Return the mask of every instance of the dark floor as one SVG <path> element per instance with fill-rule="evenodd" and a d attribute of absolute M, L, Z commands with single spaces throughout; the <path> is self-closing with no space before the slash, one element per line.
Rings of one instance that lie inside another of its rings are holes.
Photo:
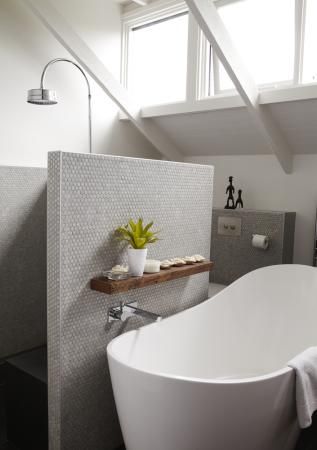
<path fill-rule="evenodd" d="M 48 450 L 48 422 L 47 389 L 47 368 L 46 347 L 42 347 L 11 357 L 0 363 L 0 450 Z"/>
<path fill-rule="evenodd" d="M 313 418 L 312 425 L 308 428 L 302 430 L 300 437 L 295 450 L 316 450 L 317 448 L 317 412 L 315 412 L 313 416 Z"/>
<path fill-rule="evenodd" d="M 4 445 L 0 447 L 0 450 L 19 450 L 11 444 L 9 443 L 7 443 L 5 444 Z"/>
<path fill-rule="evenodd" d="M 5 380 L 4 363 L 0 363 L 0 450 L 6 450 L 5 446 L 7 441 L 6 428 L 5 407 Z"/>

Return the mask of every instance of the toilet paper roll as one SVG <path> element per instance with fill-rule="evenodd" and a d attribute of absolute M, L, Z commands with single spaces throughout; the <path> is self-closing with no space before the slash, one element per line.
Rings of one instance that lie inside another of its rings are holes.
<path fill-rule="evenodd" d="M 252 245 L 253 247 L 265 250 L 267 249 L 269 244 L 269 240 L 268 236 L 254 234 L 252 238 Z"/>

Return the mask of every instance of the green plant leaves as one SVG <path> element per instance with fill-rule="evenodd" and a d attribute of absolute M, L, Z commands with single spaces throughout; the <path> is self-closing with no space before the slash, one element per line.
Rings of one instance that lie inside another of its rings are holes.
<path fill-rule="evenodd" d="M 147 242 L 146 238 L 142 238 L 136 237 L 135 236 L 134 241 L 136 245 L 135 249 L 136 248 L 140 249 L 144 248 L 144 246 Z"/>
<path fill-rule="evenodd" d="M 143 228 L 143 219 L 139 218 L 137 222 L 134 222 L 131 218 L 128 222 L 128 224 L 117 228 L 116 231 L 119 240 L 128 242 L 133 248 L 137 249 L 141 249 L 145 248 L 147 244 L 155 243 L 159 240 L 157 235 L 160 231 L 153 232 L 148 230 L 153 226 L 153 221 L 149 223 Z"/>
<path fill-rule="evenodd" d="M 153 226 L 153 221 L 151 222 L 147 225 L 146 226 L 144 229 L 144 233 L 147 233 L 149 229 Z"/>
<path fill-rule="evenodd" d="M 132 219 L 130 219 L 129 222 L 130 227 L 133 232 L 134 232 L 136 228 L 136 224 L 134 223 Z M 125 226 L 128 227 L 128 226 L 129 225 Z"/>

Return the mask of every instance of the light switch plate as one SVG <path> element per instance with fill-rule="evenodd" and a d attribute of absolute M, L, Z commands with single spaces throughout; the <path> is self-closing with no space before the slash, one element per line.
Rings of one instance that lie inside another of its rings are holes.
<path fill-rule="evenodd" d="M 241 236 L 241 231 L 242 219 L 237 217 L 220 216 L 218 219 L 218 235 L 235 236 Z"/>

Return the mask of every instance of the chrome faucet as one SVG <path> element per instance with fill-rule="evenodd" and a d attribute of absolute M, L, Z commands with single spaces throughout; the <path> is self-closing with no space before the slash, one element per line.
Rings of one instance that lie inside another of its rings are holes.
<path fill-rule="evenodd" d="M 146 318 L 155 322 L 162 321 L 162 316 L 156 314 L 139 308 L 131 304 L 125 304 L 124 305 L 122 301 L 119 306 L 111 307 L 108 312 L 108 322 L 119 321 L 124 321 L 131 317 L 137 316 Z"/>

